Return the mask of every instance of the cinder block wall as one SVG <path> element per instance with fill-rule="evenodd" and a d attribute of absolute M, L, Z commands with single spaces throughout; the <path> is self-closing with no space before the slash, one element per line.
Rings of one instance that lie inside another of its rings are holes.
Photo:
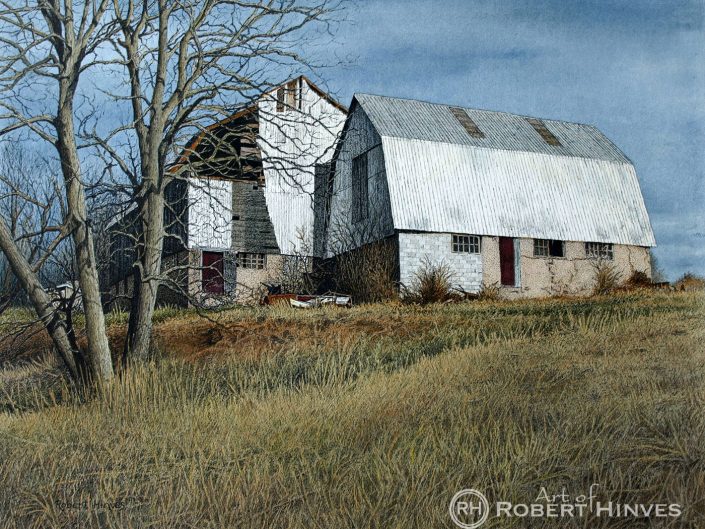
<path fill-rule="evenodd" d="M 416 272 L 422 267 L 426 258 L 435 264 L 445 263 L 453 274 L 452 281 L 453 286 L 459 286 L 468 292 L 477 292 L 481 288 L 483 272 L 483 263 L 482 254 L 462 253 L 452 253 L 452 236 L 448 233 L 410 233 L 400 232 L 398 236 L 399 246 L 399 262 L 400 282 L 407 286 L 412 285 Z"/>

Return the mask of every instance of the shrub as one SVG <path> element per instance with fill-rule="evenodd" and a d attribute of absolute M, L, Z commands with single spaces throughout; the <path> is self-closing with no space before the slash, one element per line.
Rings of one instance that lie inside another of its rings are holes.
<path fill-rule="evenodd" d="M 496 282 L 492 284 L 483 284 L 480 290 L 478 297 L 479 300 L 490 301 L 495 301 L 500 299 L 500 292 L 501 290 L 498 284 Z"/>
<path fill-rule="evenodd" d="M 594 295 L 602 295 L 610 293 L 619 286 L 621 275 L 614 265 L 608 261 L 600 260 L 594 265 L 595 269 L 595 284 L 593 292 Z"/>
<path fill-rule="evenodd" d="M 626 286 L 629 288 L 642 288 L 651 286 L 652 282 L 646 273 L 642 271 L 635 270 L 632 273 L 628 280 L 627 279 Z"/>
<path fill-rule="evenodd" d="M 396 260 L 396 247 L 388 239 L 359 247 L 352 251 L 338 255 L 335 260 L 335 265 L 337 278 L 335 290 L 351 295 L 355 303 L 366 302 L 378 302 L 393 299 L 397 296 L 397 292 L 395 280 Z"/>
<path fill-rule="evenodd" d="M 690 272 L 686 272 L 681 278 L 676 281 L 674 285 L 676 290 L 685 291 L 705 290 L 705 278 Z"/>
<path fill-rule="evenodd" d="M 443 263 L 433 263 L 430 258 L 426 257 L 417 271 L 410 288 L 404 292 L 403 296 L 404 302 L 417 303 L 422 305 L 447 301 L 456 298 L 451 290 L 452 286 L 451 282 L 453 275 L 447 264 Z"/>

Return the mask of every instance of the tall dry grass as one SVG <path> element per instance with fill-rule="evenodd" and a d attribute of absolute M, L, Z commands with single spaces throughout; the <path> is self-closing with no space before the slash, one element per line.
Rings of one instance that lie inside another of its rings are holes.
<path fill-rule="evenodd" d="M 530 502 L 540 488 L 581 492 L 595 482 L 614 502 L 676 502 L 684 506 L 684 515 L 677 520 L 541 519 L 536 527 L 686 527 L 705 526 L 705 386 L 702 294 L 683 293 L 605 297 L 592 300 L 462 304 L 439 307 L 369 306 L 347 311 L 296 312 L 284 310 L 231 313 L 230 318 L 274 318 L 296 326 L 326 319 L 344 318 L 351 326 L 372 319 L 395 319 L 412 332 L 322 340 L 313 348 L 276 349 L 272 354 L 193 364 L 168 359 L 136 367 L 91 402 L 78 402 L 67 396 L 59 406 L 40 394 L 0 416 L 0 527 L 226 527 L 452 527 L 446 507 L 454 492 L 467 486 L 482 490 L 493 500 Z M 527 527 L 527 519 L 490 520 L 484 527 Z"/>

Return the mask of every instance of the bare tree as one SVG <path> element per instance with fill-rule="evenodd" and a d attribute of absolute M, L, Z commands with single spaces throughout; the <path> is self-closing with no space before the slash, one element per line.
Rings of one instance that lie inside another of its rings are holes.
<path fill-rule="evenodd" d="M 114 376 L 101 302 L 92 236 L 85 199 L 85 188 L 75 132 L 75 103 L 80 76 L 91 63 L 98 61 L 97 50 L 110 34 L 110 26 L 104 24 L 105 13 L 110 5 L 108 0 L 93 3 L 87 2 L 77 13 L 75 4 L 68 2 L 62 4 L 54 0 L 41 0 L 37 3 L 26 1 L 0 1 L 0 36 L 4 53 L 0 66 L 0 86 L 3 96 L 0 106 L 5 111 L 1 118 L 3 135 L 16 131 L 30 132 L 53 147 L 59 160 L 63 178 L 66 214 L 57 230 L 72 237 L 78 265 L 80 287 L 83 294 L 90 374 L 97 381 L 107 380 Z M 65 346 L 65 328 L 55 324 L 57 319 L 34 269 L 19 251 L 5 223 L 0 220 L 0 245 L 16 277 L 28 295 L 35 310 L 44 323 L 65 360 L 71 355 L 62 350 Z"/>
<path fill-rule="evenodd" d="M 3 273 L 0 289 L 0 313 L 21 300 L 19 295 L 23 285 L 28 284 L 34 287 L 26 291 L 27 298 L 35 307 L 39 306 L 37 313 L 41 322 L 49 329 L 57 349 L 74 381 L 82 380 L 90 370 L 86 360 L 77 347 L 70 316 L 68 321 L 55 311 L 54 301 L 39 282 L 39 278 L 56 283 L 68 277 L 65 272 L 66 262 L 73 262 L 73 249 L 69 247 L 70 241 L 58 226 L 64 207 L 57 183 L 51 176 L 50 169 L 44 160 L 12 144 L 6 144 L 0 152 L 0 246 L 3 250 L 3 257 L 0 262 Z M 7 344 L 10 337 L 20 338 L 34 334 L 35 321 L 28 321 L 21 325 L 15 322 L 9 329 L 2 329 Z"/>
<path fill-rule="evenodd" d="M 324 36 L 339 6 L 331 0 L 278 1 L 190 0 L 172 2 L 165 0 L 82 0 L 61 3 L 55 0 L 0 0 L 0 45 L 5 53 L 0 63 L 0 109 L 0 135 L 16 138 L 35 137 L 51 145 L 60 164 L 66 210 L 57 230 L 72 241 L 85 314 L 88 362 L 92 378 L 106 381 L 114 375 L 101 303 L 97 261 L 85 192 L 106 193 L 136 208 L 135 231 L 134 290 L 124 357 L 144 357 L 148 355 L 157 290 L 164 281 L 162 258 L 164 239 L 165 190 L 174 179 L 182 178 L 209 161 L 181 152 L 189 137 L 199 136 L 214 144 L 227 144 L 227 139 L 211 133 L 211 123 L 224 119 L 268 91 L 292 70 L 315 68 L 303 53 L 309 38 Z M 37 313 L 48 323 L 53 317 L 36 271 L 18 249 L 10 231 L 0 220 L 0 247 Z M 89 182 L 83 168 L 89 155 L 102 162 L 101 180 Z M 62 329 L 46 323 L 55 342 L 61 342 Z M 121 116 L 130 116 L 114 126 Z"/>

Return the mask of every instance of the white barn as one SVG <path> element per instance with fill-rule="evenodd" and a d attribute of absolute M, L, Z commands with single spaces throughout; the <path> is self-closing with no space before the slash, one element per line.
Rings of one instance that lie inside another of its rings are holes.
<path fill-rule="evenodd" d="M 632 162 L 594 126 L 365 94 L 355 94 L 336 154 L 326 233 L 326 256 L 333 257 L 382 240 L 395 246 L 397 280 L 409 285 L 424 259 L 445 263 L 454 274 L 454 284 L 469 292 L 477 292 L 485 285 L 498 285 L 505 297 L 588 293 L 593 286 L 595 260 L 610 260 L 625 280 L 636 271 L 651 275 L 649 249 L 656 244 Z"/>
<path fill-rule="evenodd" d="M 260 97 L 254 104 L 215 124 L 187 144 L 177 165 L 189 163 L 190 172 L 167 187 L 167 200 L 171 205 L 164 222 L 175 236 L 165 239 L 165 265 L 189 265 L 188 276 L 173 278 L 183 293 L 226 301 L 248 301 L 258 298 L 265 282 L 280 283 L 290 260 L 309 259 L 322 254 L 324 240 L 314 240 L 314 233 L 322 233 L 316 226 L 314 215 L 314 198 L 316 186 L 328 172 L 335 145 L 348 110 L 303 75 L 274 88 Z M 127 294 L 131 291 L 130 260 L 131 241 L 124 237 L 113 245 L 117 263 L 111 267 L 111 291 L 115 294 Z M 115 222 L 115 238 L 119 239 L 129 221 L 127 217 Z M 184 296 L 176 300 L 165 291 L 164 302 L 182 303 Z"/>

